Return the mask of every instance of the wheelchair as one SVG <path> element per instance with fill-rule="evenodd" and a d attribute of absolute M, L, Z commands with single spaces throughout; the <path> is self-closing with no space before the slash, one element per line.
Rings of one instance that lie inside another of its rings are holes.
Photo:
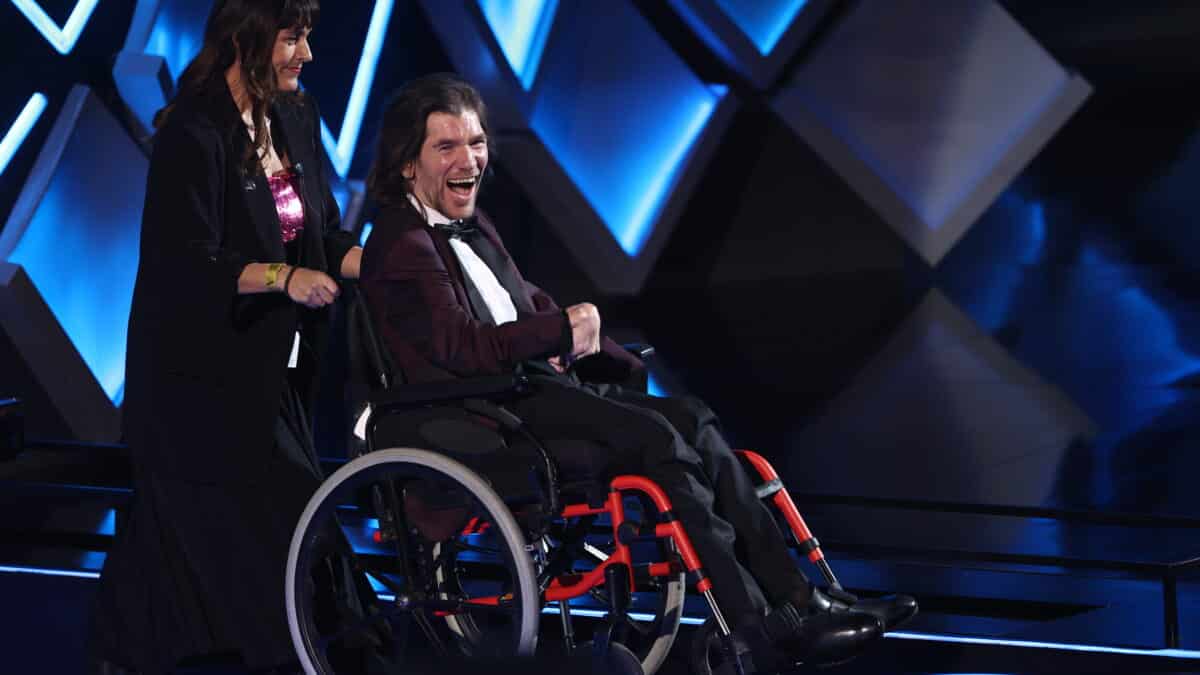
<path fill-rule="evenodd" d="M 521 375 L 494 376 L 429 384 L 402 384 L 375 334 L 361 293 L 352 290 L 346 317 L 355 370 L 371 384 L 367 412 L 360 419 L 361 448 L 318 487 L 296 525 L 287 560 L 285 598 L 291 637 L 304 672 L 314 675 L 337 673 L 339 654 L 370 646 L 382 671 L 407 669 L 407 640 L 419 634 L 435 660 L 463 657 L 488 661 L 533 655 L 537 651 L 540 623 L 557 614 L 565 655 L 588 649 L 595 671 L 654 674 L 665 661 L 678 635 L 687 585 L 704 598 L 711 613 L 689 652 L 694 671 L 706 675 L 719 667 L 743 673 L 730 630 L 685 530 L 673 515 L 670 500 L 654 482 L 637 475 L 598 476 L 586 448 L 556 447 L 554 454 L 502 405 L 531 386 Z M 771 464 L 754 452 L 738 451 L 745 465 L 761 479 L 757 494 L 775 509 L 784 532 L 820 571 L 831 588 L 842 588 Z M 332 598 L 329 584 L 360 590 L 349 600 Z M 590 635 L 581 635 L 574 619 L 581 613 L 592 616 Z"/>

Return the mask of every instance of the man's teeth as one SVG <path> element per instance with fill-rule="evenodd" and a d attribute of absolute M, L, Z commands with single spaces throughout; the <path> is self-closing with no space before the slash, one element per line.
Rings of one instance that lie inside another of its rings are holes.
<path fill-rule="evenodd" d="M 474 186 L 477 180 L 477 177 L 466 179 L 452 179 L 447 182 L 451 187 L 462 188 L 469 188 Z"/>

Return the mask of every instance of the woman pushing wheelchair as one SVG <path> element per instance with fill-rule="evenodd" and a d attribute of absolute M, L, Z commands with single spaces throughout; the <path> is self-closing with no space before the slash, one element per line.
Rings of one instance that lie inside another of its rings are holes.
<path fill-rule="evenodd" d="M 299 75 L 313 56 L 308 40 L 319 15 L 318 0 L 217 0 L 208 16 L 201 51 L 182 74 L 174 100 L 158 114 L 144 207 L 139 265 L 130 318 L 124 421 L 134 466 L 135 501 L 105 564 L 93 624 L 93 652 L 101 672 L 166 673 L 188 664 L 229 663 L 257 672 L 295 669 L 281 592 L 289 539 L 303 507 L 323 478 L 310 432 L 311 397 L 329 321 L 329 305 L 339 296 L 338 278 L 357 278 L 361 250 L 341 224 L 324 170 L 315 102 L 299 90 Z M 348 604 L 357 602 L 352 583 L 342 586 Z"/>

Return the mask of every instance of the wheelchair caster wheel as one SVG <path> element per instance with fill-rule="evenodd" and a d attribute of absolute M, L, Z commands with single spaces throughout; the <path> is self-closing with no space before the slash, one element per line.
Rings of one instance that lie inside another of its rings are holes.
<path fill-rule="evenodd" d="M 575 673 L 591 673 L 595 675 L 645 675 L 641 662 L 636 654 L 623 644 L 612 641 L 605 649 L 594 643 L 587 645 L 587 648 L 577 649 L 572 659 L 569 671 Z"/>
<path fill-rule="evenodd" d="M 731 639 L 727 642 L 719 635 L 716 623 L 710 617 L 697 631 L 693 637 L 689 658 L 692 672 L 696 675 L 755 675 L 756 671 L 749 653 L 741 648 Z"/>

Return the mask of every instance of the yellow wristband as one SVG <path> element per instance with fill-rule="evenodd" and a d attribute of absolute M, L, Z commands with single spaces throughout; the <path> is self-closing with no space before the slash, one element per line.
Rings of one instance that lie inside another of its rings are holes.
<path fill-rule="evenodd" d="M 282 263 L 272 263 L 267 266 L 267 269 L 265 275 L 265 285 L 269 288 L 274 287 L 277 281 L 279 272 L 285 265 Z"/>

